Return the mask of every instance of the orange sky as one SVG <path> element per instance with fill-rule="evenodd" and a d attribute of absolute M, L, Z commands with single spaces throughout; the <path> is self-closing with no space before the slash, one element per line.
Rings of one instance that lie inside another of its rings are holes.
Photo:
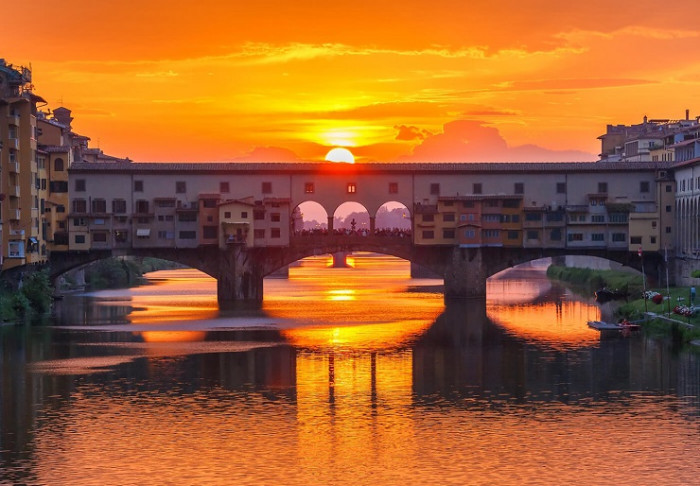
<path fill-rule="evenodd" d="M 0 56 L 16 66 L 32 64 L 35 89 L 54 108 L 63 105 L 73 110 L 75 131 L 88 136 L 107 153 L 143 161 L 200 161 L 322 159 L 331 146 L 347 145 L 359 161 L 464 160 L 593 160 L 600 149 L 598 139 L 608 123 L 639 123 L 645 114 L 652 118 L 683 118 L 687 107 L 693 116 L 700 115 L 700 31 L 693 20 L 700 12 L 698 0 L 679 0 L 669 4 L 648 0 L 566 2 L 559 0 L 476 0 L 319 2 L 315 0 L 199 1 L 155 0 L 104 2 L 91 0 L 33 1 L 31 14 L 3 24 L 0 34 Z"/>

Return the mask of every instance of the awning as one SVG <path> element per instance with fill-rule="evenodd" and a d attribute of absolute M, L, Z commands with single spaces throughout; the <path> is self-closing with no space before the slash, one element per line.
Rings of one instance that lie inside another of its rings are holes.
<path fill-rule="evenodd" d="M 28 240 L 30 243 L 34 244 L 38 244 L 38 242 L 37 238 L 33 237 L 29 237 Z"/>
<path fill-rule="evenodd" d="M 136 236 L 139 237 L 149 237 L 150 235 L 151 230 L 149 229 L 137 229 L 136 232 Z"/>

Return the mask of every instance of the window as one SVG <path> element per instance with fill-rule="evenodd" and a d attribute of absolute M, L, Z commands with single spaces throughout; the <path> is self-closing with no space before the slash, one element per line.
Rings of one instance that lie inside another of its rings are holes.
<path fill-rule="evenodd" d="M 552 213 L 547 213 L 547 217 L 546 218 L 548 222 L 558 222 L 563 221 L 564 213 L 560 212 L 550 212 Z"/>
<path fill-rule="evenodd" d="M 520 182 L 516 182 L 515 184 L 514 182 L 514 193 L 517 194 L 524 194 L 524 183 Z"/>
<path fill-rule="evenodd" d="M 598 185 L 598 193 L 607 193 L 608 191 L 608 186 L 607 182 L 599 182 Z"/>
<path fill-rule="evenodd" d="M 182 213 L 178 213 L 178 221 L 181 222 L 196 222 L 197 220 L 197 213 L 193 212 L 180 212 Z"/>
<path fill-rule="evenodd" d="M 229 193 L 230 191 L 230 186 L 229 182 L 221 181 L 219 184 L 219 192 L 222 193 Z"/>
<path fill-rule="evenodd" d="M 224 218 L 226 219 L 230 219 L 231 217 L 231 212 L 229 211 L 225 211 L 224 214 Z"/>
<path fill-rule="evenodd" d="M 482 184 L 482 183 L 473 183 L 473 194 L 482 194 L 482 189 L 483 191 Z"/>
<path fill-rule="evenodd" d="M 455 213 L 444 213 L 443 216 L 443 221 L 446 222 L 454 222 L 455 220 Z"/>
<path fill-rule="evenodd" d="M 176 181 L 175 186 L 175 192 L 179 194 L 183 194 L 186 193 L 186 182 L 184 181 Z"/>
<path fill-rule="evenodd" d="M 397 194 L 398 192 L 398 183 L 394 182 L 390 182 L 389 184 L 388 191 L 391 194 Z"/>
<path fill-rule="evenodd" d="M 666 226 L 665 228 L 665 232 L 666 234 L 670 234 L 672 231 L 672 227 L 670 226 Z"/>
<path fill-rule="evenodd" d="M 624 233 L 612 233 L 611 238 L 612 242 L 622 242 L 626 241 L 626 234 Z"/>
<path fill-rule="evenodd" d="M 84 218 L 74 218 L 73 223 L 74 226 L 87 226 L 87 220 Z"/>
<path fill-rule="evenodd" d="M 431 183 L 430 186 L 430 194 L 433 195 L 439 195 L 440 193 L 440 184 L 438 183 Z"/>
<path fill-rule="evenodd" d="M 556 228 L 551 230 L 550 235 L 550 240 L 553 241 L 561 241 L 562 237 L 561 229 L 560 228 Z"/>
<path fill-rule="evenodd" d="M 271 228 L 270 232 L 271 234 L 271 238 L 279 238 L 281 237 L 281 233 L 280 228 Z"/>
<path fill-rule="evenodd" d="M 640 192 L 643 193 L 648 193 L 650 190 L 650 185 L 648 181 L 640 181 Z"/>
<path fill-rule="evenodd" d="M 112 213 L 117 214 L 125 214 L 126 212 L 126 200 L 122 199 L 116 199 L 112 200 Z"/>
<path fill-rule="evenodd" d="M 665 208 L 665 210 L 667 213 L 672 212 L 672 206 L 670 205 L 666 205 Z"/>
<path fill-rule="evenodd" d="M 642 242 L 642 237 L 640 236 L 631 236 L 630 239 L 630 244 L 635 245 L 641 244 Z"/>
<path fill-rule="evenodd" d="M 425 239 L 434 239 L 434 231 L 430 230 L 423 230 L 422 233 L 422 238 Z"/>
<path fill-rule="evenodd" d="M 581 233 L 572 233 L 568 234 L 568 241 L 583 241 L 583 234 Z"/>
<path fill-rule="evenodd" d="M 463 201 L 463 207 L 466 208 L 474 208 L 475 206 L 475 205 L 474 201 L 468 200 L 470 201 Z"/>
<path fill-rule="evenodd" d="M 443 205 L 446 207 L 450 207 L 454 206 L 454 201 L 450 201 L 452 200 L 448 201 L 443 201 Z"/>
<path fill-rule="evenodd" d="M 511 240 L 515 240 L 519 238 L 519 233 L 516 231 L 508 231 L 507 236 L 508 239 Z"/>
<path fill-rule="evenodd" d="M 446 239 L 454 239 L 455 237 L 455 230 L 453 229 L 443 229 L 443 238 Z"/>
<path fill-rule="evenodd" d="M 41 180 L 41 188 L 42 190 L 46 190 L 47 188 L 47 179 L 43 178 Z"/>
<path fill-rule="evenodd" d="M 304 192 L 308 194 L 311 194 L 315 192 L 315 187 L 313 182 L 306 182 L 304 186 Z"/>
<path fill-rule="evenodd" d="M 281 221 L 281 217 L 280 213 L 270 213 L 270 221 L 273 222 L 279 222 Z"/>
<path fill-rule="evenodd" d="M 85 179 L 76 179 L 75 182 L 75 191 L 78 192 L 85 192 L 86 188 L 86 183 Z"/>
<path fill-rule="evenodd" d="M 651 244 L 655 244 L 656 242 L 656 238 L 655 236 L 651 236 L 650 238 L 650 242 Z"/>
<path fill-rule="evenodd" d="M 531 240 L 538 240 L 539 238 L 539 231 L 532 230 L 528 230 L 526 233 L 526 239 Z"/>
<path fill-rule="evenodd" d="M 157 234 L 158 239 L 163 239 L 170 240 L 174 239 L 174 234 L 172 231 L 160 230 Z"/>
<path fill-rule="evenodd" d="M 485 206 L 488 207 L 492 208 L 499 207 L 499 201 L 494 199 L 490 199 L 492 200 L 486 200 L 485 202 Z"/>
<path fill-rule="evenodd" d="M 469 230 L 465 230 L 464 233 L 465 238 L 471 239 L 475 238 L 475 230 L 471 229 L 467 229 Z"/>
<path fill-rule="evenodd" d="M 265 238 L 265 229 L 254 229 L 254 238 L 257 239 L 261 239 Z"/>
<path fill-rule="evenodd" d="M 499 238 L 500 236 L 500 231 L 498 230 L 484 230 L 483 235 L 487 238 Z M 510 233 L 514 233 L 515 234 L 515 238 L 517 238 L 517 232 L 510 232 L 509 233 L 510 236 Z"/>
<path fill-rule="evenodd" d="M 50 181 L 49 186 L 49 191 L 53 193 L 67 193 L 68 191 L 68 182 L 66 181 Z"/>
<path fill-rule="evenodd" d="M 565 182 L 560 182 L 556 183 L 556 193 L 561 194 L 565 194 L 567 189 L 567 186 Z"/>
<path fill-rule="evenodd" d="M 592 234 L 591 235 L 591 240 L 594 241 L 605 241 L 604 234 L 602 233 L 594 233 Z"/>
<path fill-rule="evenodd" d="M 520 206 L 520 200 L 518 199 L 507 199 L 503 200 L 503 207 L 506 208 L 519 208 Z"/>
<path fill-rule="evenodd" d="M 253 213 L 254 220 L 264 220 L 265 218 L 265 211 L 263 210 L 254 210 Z"/>
<path fill-rule="evenodd" d="M 73 200 L 73 212 L 78 213 L 86 213 L 87 211 L 87 203 L 85 199 L 77 199 Z"/>
<path fill-rule="evenodd" d="M 149 212 L 149 201 L 145 200 L 137 200 L 136 203 L 135 212 L 138 213 L 145 214 Z"/>
<path fill-rule="evenodd" d="M 65 170 L 63 158 L 56 158 L 54 162 L 54 171 L 59 172 L 61 172 Z"/>
<path fill-rule="evenodd" d="M 196 239 L 196 231 L 180 231 L 179 234 L 179 239 Z"/>
<path fill-rule="evenodd" d="M 605 216 L 603 215 L 592 215 L 591 217 L 591 221 L 595 223 L 604 223 L 605 221 Z"/>
<path fill-rule="evenodd" d="M 92 241 L 96 243 L 106 243 L 107 241 L 107 233 L 103 232 L 96 232 L 92 234 Z"/>
<path fill-rule="evenodd" d="M 216 199 L 207 198 L 202 200 L 202 205 L 204 208 L 208 208 L 212 209 L 217 207 L 218 200 Z"/>
<path fill-rule="evenodd" d="M 484 214 L 482 218 L 484 222 L 493 222 L 493 223 L 497 222 L 501 222 L 501 215 L 499 214 Z"/>
<path fill-rule="evenodd" d="M 202 230 L 203 238 L 206 239 L 216 239 L 218 236 L 218 230 L 217 226 L 203 226 Z"/>
<path fill-rule="evenodd" d="M 525 221 L 535 222 L 543 220 L 542 219 L 542 213 L 532 212 L 529 212 L 525 213 Z"/>
<path fill-rule="evenodd" d="M 425 222 L 433 222 L 434 220 L 434 215 L 432 214 L 423 214 L 422 217 L 422 221 Z"/>
<path fill-rule="evenodd" d="M 75 243 L 78 244 L 84 244 L 85 242 L 85 235 L 75 235 L 74 240 Z"/>
<path fill-rule="evenodd" d="M 92 204 L 92 212 L 95 213 L 99 213 L 103 214 L 107 212 L 106 201 L 105 199 L 97 198 L 98 199 L 93 199 Z"/>
<path fill-rule="evenodd" d="M 672 192 L 672 185 L 668 184 L 665 187 L 665 191 L 668 193 Z"/>
<path fill-rule="evenodd" d="M 159 208 L 174 208 L 176 204 L 175 203 L 175 199 L 157 199 L 155 202 L 155 206 Z"/>
<path fill-rule="evenodd" d="M 271 194 L 272 192 L 272 183 L 270 182 L 262 182 L 262 193 L 265 194 Z"/>
<path fill-rule="evenodd" d="M 241 214 L 241 218 L 244 219 L 248 219 L 248 212 L 246 211 L 242 211 Z M 230 212 L 229 215 L 228 217 L 230 217 Z"/>
<path fill-rule="evenodd" d="M 65 206 L 63 205 L 57 205 L 56 208 L 56 213 L 65 213 Z"/>
<path fill-rule="evenodd" d="M 144 188 L 144 184 L 142 180 L 135 180 L 134 183 L 134 192 L 143 192 Z"/>
<path fill-rule="evenodd" d="M 628 221 L 628 215 L 625 213 L 611 213 L 609 216 L 609 221 L 612 223 L 627 223 Z"/>
<path fill-rule="evenodd" d="M 350 183 L 347 183 L 347 193 L 350 194 L 355 194 L 356 192 L 356 183 L 352 182 L 348 182 Z"/>

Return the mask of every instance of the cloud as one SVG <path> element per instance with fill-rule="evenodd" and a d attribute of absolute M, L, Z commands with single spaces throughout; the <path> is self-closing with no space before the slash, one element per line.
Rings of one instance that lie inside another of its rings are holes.
<path fill-rule="evenodd" d="M 285 148 L 275 147 L 255 147 L 246 155 L 233 159 L 234 161 L 241 162 L 297 162 L 301 160 L 298 155 L 291 150 Z"/>
<path fill-rule="evenodd" d="M 485 126 L 484 122 L 473 120 L 455 120 L 445 124 L 442 133 L 427 136 L 420 144 L 415 147 L 411 155 L 400 157 L 398 161 L 407 162 L 475 162 L 479 161 L 492 162 L 514 161 L 531 162 L 579 161 L 590 161 L 595 160 L 594 155 L 580 151 L 570 150 L 553 150 L 534 145 L 526 145 L 510 147 L 496 128 Z"/>
<path fill-rule="evenodd" d="M 401 125 L 394 127 L 398 132 L 395 138 L 397 140 L 407 141 L 418 140 L 424 140 L 427 136 L 433 135 L 429 131 L 412 126 Z"/>

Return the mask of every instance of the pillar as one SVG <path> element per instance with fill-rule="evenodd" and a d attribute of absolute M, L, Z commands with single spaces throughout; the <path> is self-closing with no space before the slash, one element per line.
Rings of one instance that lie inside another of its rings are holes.
<path fill-rule="evenodd" d="M 462 248 L 454 247 L 451 252 L 446 267 L 444 278 L 444 295 L 446 301 L 455 299 L 470 298 L 484 298 L 486 295 L 486 280 L 488 276 L 484 260 L 484 256 L 481 248 Z"/>
<path fill-rule="evenodd" d="M 333 233 L 334 227 L 334 218 L 333 216 L 329 216 L 327 217 L 328 221 L 328 233 L 331 234 Z"/>
<path fill-rule="evenodd" d="M 259 267 L 252 256 L 243 245 L 227 245 L 227 247 L 219 250 L 219 274 L 217 282 L 217 298 L 220 309 L 255 308 L 261 308 L 263 296 L 263 278 Z"/>
<path fill-rule="evenodd" d="M 369 229 L 369 233 L 370 235 L 374 235 L 375 234 L 376 222 L 375 223 L 376 217 L 372 216 L 370 216 L 369 221 L 370 226 Z"/>

